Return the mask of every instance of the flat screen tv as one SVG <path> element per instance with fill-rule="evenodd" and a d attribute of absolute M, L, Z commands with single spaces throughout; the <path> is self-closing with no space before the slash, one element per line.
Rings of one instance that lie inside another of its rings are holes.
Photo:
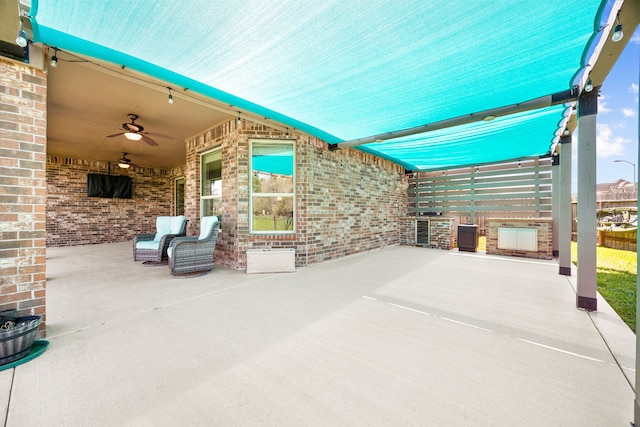
<path fill-rule="evenodd" d="M 95 174 L 88 174 L 87 187 L 87 193 L 88 197 L 115 198 L 121 198 L 130 199 L 132 192 L 132 179 L 127 176 L 118 176 Z"/>

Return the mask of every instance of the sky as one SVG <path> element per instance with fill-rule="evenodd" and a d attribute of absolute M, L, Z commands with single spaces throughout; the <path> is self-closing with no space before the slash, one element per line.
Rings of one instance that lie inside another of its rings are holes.
<path fill-rule="evenodd" d="M 597 126 L 596 133 L 597 167 L 596 174 L 598 183 L 608 183 L 623 179 L 632 182 L 634 175 L 634 169 L 632 165 L 622 162 L 615 163 L 614 160 L 624 160 L 636 164 L 636 181 L 640 172 L 640 166 L 638 160 L 638 94 L 640 53 L 640 27 L 638 27 L 618 60 L 602 85 L 598 102 Z M 576 130 L 572 147 L 574 151 L 572 173 L 573 177 L 572 181 L 573 193 L 577 187 L 577 177 Z"/>

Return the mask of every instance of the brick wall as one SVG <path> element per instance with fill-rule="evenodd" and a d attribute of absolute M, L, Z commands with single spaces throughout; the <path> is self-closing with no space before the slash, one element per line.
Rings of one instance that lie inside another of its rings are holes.
<path fill-rule="evenodd" d="M 45 332 L 46 270 L 45 224 L 46 192 L 45 162 L 46 158 L 46 101 L 47 81 L 46 74 L 25 65 L 0 59 L 0 282 L 0 311 L 17 310 L 19 315 L 43 315 L 43 321 L 38 335 L 43 336 Z"/>
<path fill-rule="evenodd" d="M 238 197 L 247 198 L 246 194 L 238 195 L 237 160 L 238 147 L 235 143 L 235 121 L 230 121 L 210 129 L 187 141 L 185 176 L 185 214 L 189 220 L 187 235 L 199 235 L 200 201 L 200 154 L 214 148 L 221 147 L 222 153 L 222 180 L 223 212 L 221 224 L 221 229 L 216 246 L 215 257 L 216 263 L 236 267 L 236 262 L 238 247 L 237 239 L 238 217 L 237 209 Z"/>
<path fill-rule="evenodd" d="M 487 233 L 486 238 L 486 253 L 494 255 L 515 256 L 542 259 L 552 259 L 553 250 L 552 237 L 552 218 L 534 218 L 506 219 L 486 218 Z M 498 248 L 498 229 L 503 227 L 508 228 L 533 228 L 537 229 L 537 251 L 529 251 Z"/>
<path fill-rule="evenodd" d="M 47 246 L 68 246 L 114 242 L 132 240 L 136 234 L 155 232 L 155 218 L 160 215 L 172 215 L 174 211 L 174 179 L 184 173 L 182 168 L 171 170 L 132 167 L 128 169 L 121 169 L 116 165 L 101 161 L 67 158 L 48 155 L 47 160 L 47 182 L 48 194 L 46 220 Z M 132 199 L 118 199 L 87 197 L 87 177 L 88 173 L 119 175 L 125 175 L 132 178 Z"/>
<path fill-rule="evenodd" d="M 299 141 L 303 151 L 299 163 L 299 177 L 305 186 L 299 186 L 301 211 L 307 245 L 307 263 L 315 263 L 399 243 L 399 218 L 406 214 L 407 186 L 403 168 L 380 158 L 352 149 L 329 151 L 317 141 L 310 144 Z"/>
<path fill-rule="evenodd" d="M 457 218 L 436 218 L 431 221 L 431 228 L 430 241 L 432 249 L 433 248 L 450 250 L 454 247 L 457 233 Z"/>
<path fill-rule="evenodd" d="M 215 262 L 239 269 L 246 269 L 246 249 L 270 247 L 296 248 L 296 266 L 302 266 L 399 243 L 398 218 L 406 209 L 406 182 L 403 169 L 392 163 L 352 149 L 329 152 L 326 143 L 304 134 L 285 133 L 245 119 L 239 124 L 234 120 L 221 124 L 187 141 L 186 188 L 185 211 L 190 220 L 189 234 L 198 234 L 199 205 L 200 153 L 221 146 L 222 154 L 223 207 L 222 230 L 216 247 Z M 253 235 L 249 234 L 249 142 L 251 138 L 296 139 L 296 174 L 295 181 L 296 203 L 296 230 L 294 234 Z"/>

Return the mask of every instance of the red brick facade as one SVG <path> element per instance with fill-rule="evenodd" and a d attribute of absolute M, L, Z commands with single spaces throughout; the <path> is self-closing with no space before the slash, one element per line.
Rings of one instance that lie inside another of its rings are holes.
<path fill-rule="evenodd" d="M 26 65 L 0 60 L 0 233 L 2 237 L 0 243 L 0 311 L 17 310 L 19 315 L 40 315 L 44 317 L 40 329 L 40 335 L 44 335 L 45 328 L 46 280 L 45 214 L 46 206 L 46 180 L 45 173 L 46 151 L 46 109 L 47 75 Z"/>
<path fill-rule="evenodd" d="M 170 215 L 174 213 L 173 198 L 175 177 L 185 176 L 185 215 L 189 218 L 188 235 L 197 235 L 199 231 L 200 203 L 200 154 L 217 147 L 222 149 L 223 208 L 222 230 L 216 251 L 216 263 L 239 269 L 246 269 L 246 249 L 265 247 L 296 248 L 296 266 L 302 266 L 399 243 L 398 218 L 405 213 L 406 182 L 402 168 L 387 161 L 353 150 L 329 151 L 326 143 L 307 135 L 286 135 L 276 130 L 244 120 L 239 128 L 235 119 L 203 132 L 186 143 L 187 165 L 170 171 L 147 168 L 132 168 L 125 170 L 101 161 L 64 158 L 48 155 L 47 160 L 48 205 L 47 210 L 47 246 L 61 246 L 103 243 L 131 240 L 135 234 L 153 232 L 157 215 Z M 292 139 L 296 141 L 296 230 L 294 234 L 253 235 L 249 233 L 249 142 L 251 138 Z M 133 177 L 133 199 L 87 198 L 87 173 L 126 175 Z"/>
<path fill-rule="evenodd" d="M 222 149 L 223 212 L 221 232 L 216 250 L 216 262 L 238 269 L 246 269 L 246 250 L 252 248 L 296 248 L 296 266 L 302 266 L 399 243 L 398 220 L 406 211 L 406 182 L 403 168 L 392 163 L 352 149 L 329 151 L 326 143 L 304 134 L 284 133 L 244 119 L 240 125 L 233 120 L 208 130 L 187 141 L 186 188 L 185 211 L 190 220 L 190 234 L 197 234 L 199 213 L 200 154 L 217 147 Z M 249 230 L 249 143 L 251 138 L 295 139 L 296 173 L 295 179 L 296 207 L 295 215 L 296 229 L 295 234 L 252 235 Z"/>
<path fill-rule="evenodd" d="M 175 178 L 183 175 L 183 169 L 166 170 L 151 168 L 137 168 L 121 169 L 115 164 L 102 161 L 84 160 L 58 157 L 49 155 L 47 159 L 47 186 L 48 190 L 47 211 L 47 246 L 69 246 L 126 241 L 141 233 L 150 233 L 155 231 L 155 220 L 158 215 L 174 215 L 174 188 Z M 88 173 L 119 175 L 125 175 L 132 178 L 132 199 L 125 199 L 87 197 L 87 177 Z"/>

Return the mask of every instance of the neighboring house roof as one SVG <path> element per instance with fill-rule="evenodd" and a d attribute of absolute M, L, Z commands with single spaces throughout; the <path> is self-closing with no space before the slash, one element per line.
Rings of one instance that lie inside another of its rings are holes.
<path fill-rule="evenodd" d="M 623 193 L 634 192 L 634 184 L 630 182 L 623 179 L 620 179 L 612 183 L 603 183 L 597 184 L 596 191 L 599 193 Z"/>

